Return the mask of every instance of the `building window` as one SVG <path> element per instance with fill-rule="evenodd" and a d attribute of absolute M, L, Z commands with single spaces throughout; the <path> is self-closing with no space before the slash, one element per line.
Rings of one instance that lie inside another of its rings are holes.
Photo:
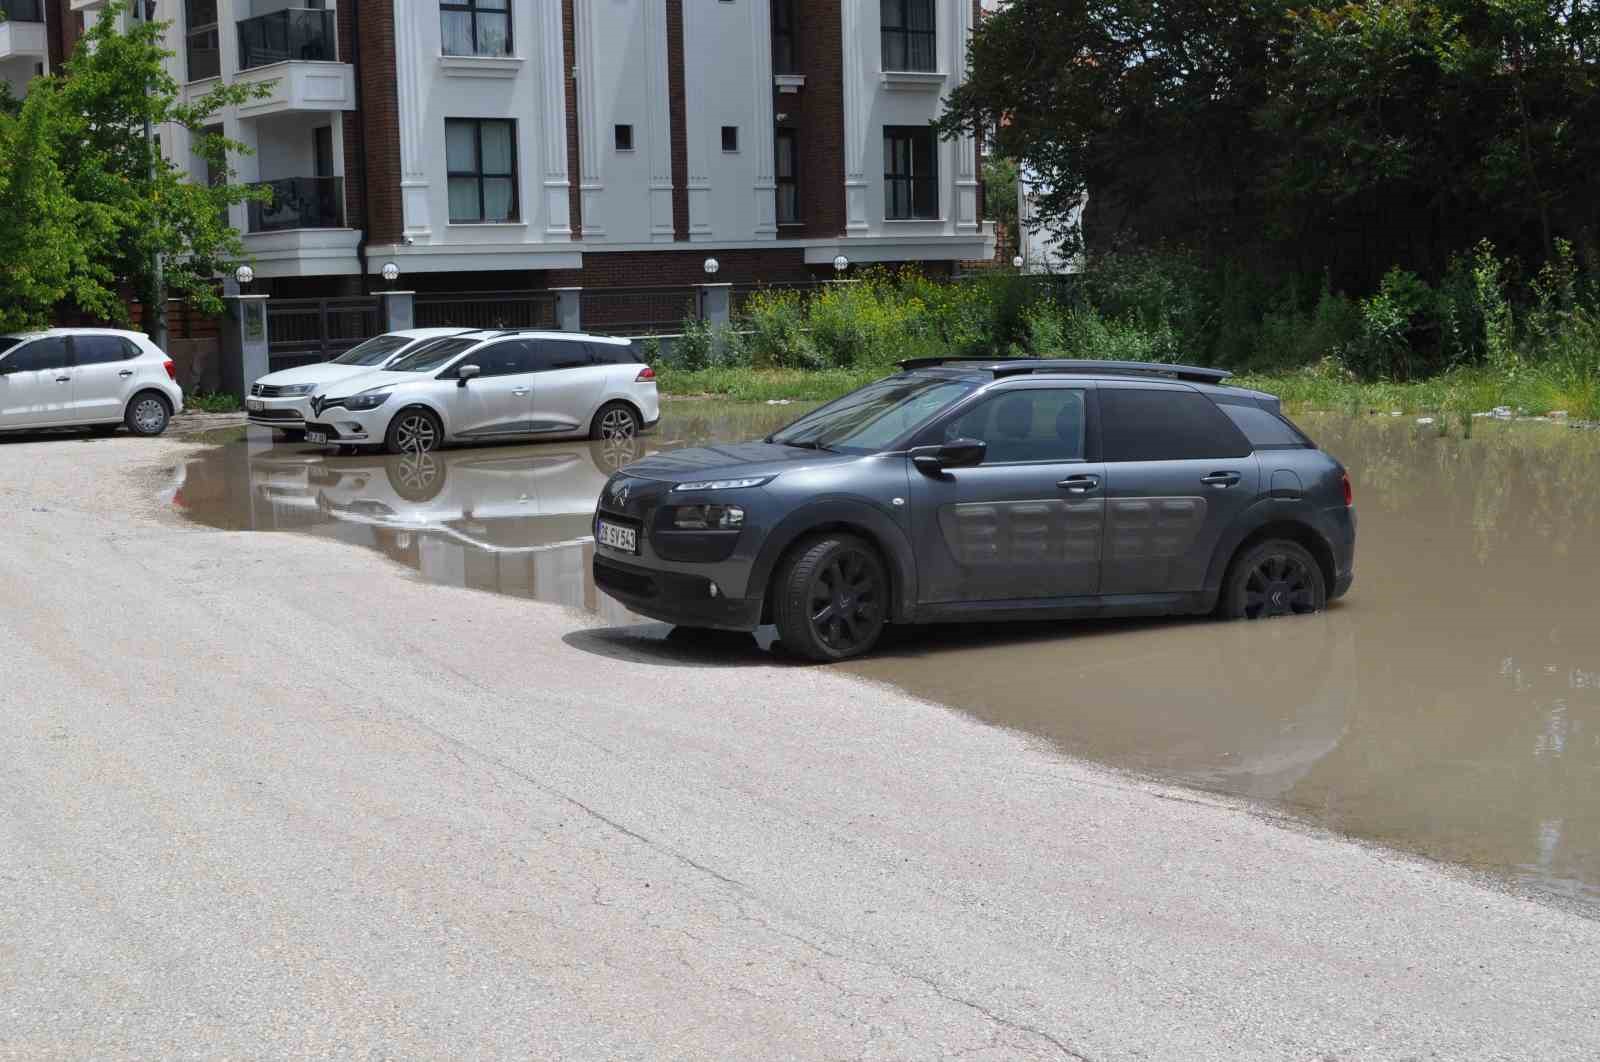
<path fill-rule="evenodd" d="M 619 124 L 614 127 L 614 142 L 616 151 L 634 151 L 633 127 L 631 124 Z"/>
<path fill-rule="evenodd" d="M 511 55 L 511 18 L 508 0 L 441 0 L 440 7 L 443 54 L 451 55 L 503 57 Z"/>
<path fill-rule="evenodd" d="M 936 71 L 935 0 L 881 0 L 881 28 L 882 68 L 887 71 Z"/>
<path fill-rule="evenodd" d="M 801 224 L 798 168 L 799 158 L 796 132 L 791 129 L 781 129 L 776 132 L 775 153 L 776 212 L 778 225 L 794 225 Z"/>
<path fill-rule="evenodd" d="M 187 76 L 191 82 L 220 76 L 220 43 L 217 0 L 186 0 L 186 46 Z"/>
<path fill-rule="evenodd" d="M 446 125 L 449 213 L 451 223 L 501 222 L 517 220 L 518 212 L 514 122 L 507 120 L 447 119 Z"/>
<path fill-rule="evenodd" d="M 773 70 L 775 74 L 792 74 L 798 72 L 798 59 L 796 33 L 795 0 L 772 0 L 771 16 L 773 40 Z"/>
<path fill-rule="evenodd" d="M 885 217 L 890 220 L 935 219 L 939 217 L 936 153 L 933 130 L 923 127 L 886 127 L 884 132 L 885 182 Z"/>
<path fill-rule="evenodd" d="M 721 135 L 722 151 L 727 152 L 735 152 L 739 151 L 738 140 L 738 126 L 721 126 Z"/>

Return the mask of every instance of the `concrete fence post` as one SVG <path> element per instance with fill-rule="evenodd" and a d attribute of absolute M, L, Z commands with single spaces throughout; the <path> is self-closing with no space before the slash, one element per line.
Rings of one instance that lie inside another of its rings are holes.
<path fill-rule="evenodd" d="M 555 314 L 557 329 L 562 331 L 577 332 L 582 331 L 581 305 L 581 286 L 550 288 L 556 297 Z"/>
<path fill-rule="evenodd" d="M 731 318 L 731 284 L 727 283 L 699 284 L 701 316 L 703 321 L 714 329 L 721 325 L 727 325 Z"/>
<path fill-rule="evenodd" d="M 389 332 L 415 328 L 415 291 L 384 291 L 380 293 L 382 310 L 381 319 L 383 332 Z"/>
<path fill-rule="evenodd" d="M 267 317 L 268 295 L 230 295 L 224 298 L 228 309 L 220 325 L 222 358 L 220 368 L 220 380 L 223 391 L 242 399 L 246 395 L 249 385 L 270 371 Z"/>

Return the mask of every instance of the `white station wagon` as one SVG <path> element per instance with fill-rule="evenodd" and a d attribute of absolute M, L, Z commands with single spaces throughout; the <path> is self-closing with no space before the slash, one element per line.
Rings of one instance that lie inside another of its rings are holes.
<path fill-rule="evenodd" d="M 345 447 L 383 447 L 392 452 L 428 452 L 450 442 L 503 441 L 586 438 L 611 441 L 633 438 L 659 421 L 659 402 L 655 375 L 629 340 L 578 333 L 496 329 L 471 332 L 426 342 L 384 370 L 338 381 L 311 396 L 305 429 L 308 442 Z"/>
<path fill-rule="evenodd" d="M 0 431 L 82 426 L 107 434 L 124 425 L 135 435 L 154 436 L 164 432 L 173 414 L 183 409 L 183 389 L 176 383 L 175 363 L 143 333 L 113 329 L 61 328 L 37 332 L 0 335 Z"/>

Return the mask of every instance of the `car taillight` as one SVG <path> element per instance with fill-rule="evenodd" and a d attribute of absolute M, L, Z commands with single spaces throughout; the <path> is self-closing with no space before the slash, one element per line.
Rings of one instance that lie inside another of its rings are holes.
<path fill-rule="evenodd" d="M 176 381 L 175 362 L 170 359 L 163 361 L 164 368 L 170 379 L 174 382 Z"/>
<path fill-rule="evenodd" d="M 1349 507 L 1353 507 L 1353 488 L 1348 473 L 1342 473 L 1342 486 L 1345 506 Z"/>
<path fill-rule="evenodd" d="M 647 382 L 655 380 L 656 375 L 652 367 L 646 366 L 640 370 L 636 378 L 635 383 Z"/>

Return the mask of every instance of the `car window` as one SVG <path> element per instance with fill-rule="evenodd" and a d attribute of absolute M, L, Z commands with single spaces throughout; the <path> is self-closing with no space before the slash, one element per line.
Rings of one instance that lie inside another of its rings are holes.
<path fill-rule="evenodd" d="M 436 370 L 448 363 L 463 351 L 473 346 L 478 341 L 469 339 L 448 338 L 424 343 L 388 367 L 388 371 L 425 372 Z"/>
<path fill-rule="evenodd" d="M 63 337 L 55 336 L 34 340 L 25 344 L 10 354 L 5 360 L 5 364 L 12 367 L 17 371 L 34 371 L 65 368 L 68 364 L 68 355 L 66 342 Z"/>
<path fill-rule="evenodd" d="M 1086 422 L 1086 404 L 1083 390 L 1076 388 L 1031 388 L 994 395 L 947 424 L 942 433 L 946 441 L 961 438 L 982 440 L 988 445 L 984 464 L 1076 461 L 1085 458 Z"/>
<path fill-rule="evenodd" d="M 1236 426 L 1210 400 L 1196 391 L 1102 387 L 1099 392 L 1102 441 L 1105 461 L 1153 461 L 1242 457 L 1250 455 L 1252 448 Z"/>
<path fill-rule="evenodd" d="M 546 371 L 584 367 L 595 364 L 589 344 L 583 341 L 544 339 L 531 342 L 535 345 L 534 371 Z"/>
<path fill-rule="evenodd" d="M 770 441 L 792 446 L 869 451 L 881 450 L 972 392 L 978 385 L 977 381 L 907 373 L 870 384 L 805 415 L 787 427 L 769 436 Z"/>
<path fill-rule="evenodd" d="M 641 363 L 636 345 L 631 342 L 625 344 L 590 342 L 589 347 L 594 364 L 620 364 L 624 365 Z"/>
<path fill-rule="evenodd" d="M 83 366 L 112 363 L 126 360 L 139 355 L 139 348 L 121 337 L 106 335 L 78 335 L 73 338 L 73 343 L 76 365 Z"/>
<path fill-rule="evenodd" d="M 381 365 L 396 353 L 413 343 L 413 339 L 403 336 L 386 334 L 368 339 L 335 359 L 332 363 L 342 365 L 372 367 Z"/>
<path fill-rule="evenodd" d="M 1219 402 L 1219 407 L 1241 432 L 1256 450 L 1289 449 L 1309 448 L 1314 444 L 1284 418 L 1256 405 L 1243 403 Z"/>
<path fill-rule="evenodd" d="M 534 371 L 538 363 L 533 343 L 527 340 L 511 340 L 491 344 L 473 352 L 463 359 L 462 364 L 477 364 L 482 378 L 525 374 Z"/>

